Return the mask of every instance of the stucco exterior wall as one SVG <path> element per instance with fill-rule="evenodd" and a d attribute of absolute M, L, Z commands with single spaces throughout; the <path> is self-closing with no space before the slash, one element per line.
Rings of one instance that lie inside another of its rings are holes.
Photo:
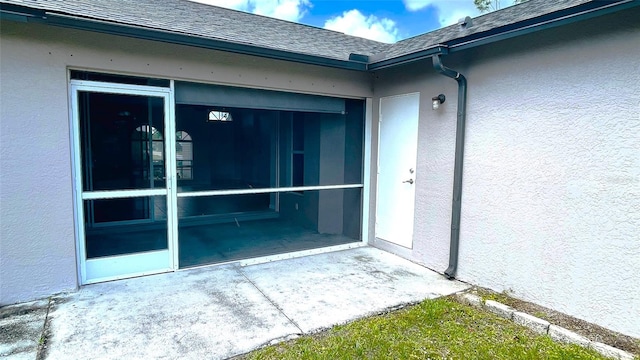
<path fill-rule="evenodd" d="M 639 10 L 632 11 L 483 47 L 472 52 L 444 58 L 445 64 L 463 73 L 469 81 L 468 110 L 462 203 L 459 279 L 499 291 L 508 291 L 517 297 L 543 305 L 629 335 L 640 336 L 640 236 L 640 61 L 640 27 L 637 22 Z M 380 96 L 420 91 L 422 100 L 420 118 L 414 237 L 414 249 L 404 249 L 376 239 L 374 244 L 442 272 L 448 265 L 457 90 L 456 82 L 434 73 L 430 61 L 376 74 L 374 109 Z M 430 98 L 440 93 L 447 94 L 447 101 L 438 112 L 430 110 Z"/>
<path fill-rule="evenodd" d="M 187 47 L 39 25 L 2 22 L 0 64 L 2 75 L 0 105 L 1 126 L 0 137 L 0 305 L 38 298 L 77 288 L 76 246 L 72 192 L 68 83 L 67 70 L 71 68 L 153 77 L 234 85 L 354 98 L 372 97 L 371 77 L 364 73 L 311 66 Z"/>
<path fill-rule="evenodd" d="M 67 109 L 66 75 L 64 70 L 55 70 L 55 64 L 44 56 L 41 48 L 16 46 L 2 22 L 0 65 L 2 76 L 0 87 L 0 270 L 0 304 L 4 304 L 41 297 L 60 291 L 70 290 L 76 287 L 76 273 L 73 202 L 72 197 L 68 116 Z"/>

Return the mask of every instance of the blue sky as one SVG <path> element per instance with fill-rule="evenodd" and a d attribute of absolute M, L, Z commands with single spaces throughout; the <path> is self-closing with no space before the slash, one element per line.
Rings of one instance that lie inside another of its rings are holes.
<path fill-rule="evenodd" d="M 476 17 L 479 13 L 473 4 L 473 0 L 288 0 L 191 0 L 200 2 L 273 17 L 329 29 L 389 43 L 397 41 L 455 23 L 458 19 L 468 16 Z"/>

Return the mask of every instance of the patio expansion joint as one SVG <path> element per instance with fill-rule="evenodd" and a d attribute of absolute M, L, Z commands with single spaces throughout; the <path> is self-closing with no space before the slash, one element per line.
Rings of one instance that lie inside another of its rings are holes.
<path fill-rule="evenodd" d="M 238 270 L 246 280 L 254 286 L 269 302 L 270 303 L 292 324 L 299 330 L 299 333 L 294 335 L 300 335 L 304 334 L 304 332 L 299 325 L 280 308 L 270 297 L 251 280 L 245 273 L 240 266 L 239 268 L 238 266 Z"/>
<path fill-rule="evenodd" d="M 40 336 L 38 340 L 38 344 L 36 354 L 36 360 L 41 360 L 46 358 L 47 346 L 49 335 L 49 325 L 50 319 L 49 314 L 54 303 L 52 296 L 48 299 L 46 311 Z"/>

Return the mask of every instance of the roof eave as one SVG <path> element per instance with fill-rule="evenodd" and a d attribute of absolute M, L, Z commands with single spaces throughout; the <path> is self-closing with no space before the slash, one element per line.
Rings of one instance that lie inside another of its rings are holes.
<path fill-rule="evenodd" d="M 640 2 L 633 0 L 623 0 L 617 2 L 593 1 L 568 9 L 541 16 L 533 20 L 527 20 L 517 23 L 488 31 L 482 37 L 475 39 L 468 39 L 462 38 L 453 40 L 447 43 L 452 52 L 460 51 L 479 46 L 527 34 L 549 29 L 608 14 L 640 6 Z"/>
<path fill-rule="evenodd" d="M 405 64 L 429 58 L 435 55 L 443 55 L 487 44 L 592 18 L 639 6 L 640 1 L 622 0 L 614 2 L 593 1 L 574 7 L 486 31 L 455 39 L 411 53 L 384 60 L 376 61 L 374 56 L 368 63 L 357 57 L 352 60 L 342 60 L 251 45 L 190 35 L 186 34 L 111 22 L 65 15 L 32 8 L 0 3 L 0 15 L 2 19 L 14 21 L 42 23 L 50 25 L 142 39 L 197 47 L 274 59 L 335 68 L 359 71 L 373 71 Z"/>
<path fill-rule="evenodd" d="M 475 47 L 560 26 L 640 6 L 640 1 L 630 0 L 623 0 L 616 3 L 596 1 L 589 2 L 577 7 L 556 12 L 505 26 L 469 36 L 456 39 L 416 52 L 380 61 L 373 61 L 368 66 L 368 70 L 373 71 L 426 59 L 438 54 L 443 55 L 469 49 Z"/>
<path fill-rule="evenodd" d="M 350 61 L 293 52 L 215 39 L 194 36 L 185 34 L 104 21 L 77 17 L 7 4 L 0 4 L 0 18 L 12 21 L 36 23 L 41 23 L 54 26 L 77 29 L 141 39 L 191 46 L 209 49 L 268 58 L 349 70 L 367 71 L 367 64 L 360 61 Z"/>
<path fill-rule="evenodd" d="M 393 58 L 379 61 L 368 64 L 368 70 L 373 71 L 405 64 L 428 58 L 438 54 L 446 54 L 450 51 L 447 46 L 442 44 L 439 44 L 423 50 Z"/>

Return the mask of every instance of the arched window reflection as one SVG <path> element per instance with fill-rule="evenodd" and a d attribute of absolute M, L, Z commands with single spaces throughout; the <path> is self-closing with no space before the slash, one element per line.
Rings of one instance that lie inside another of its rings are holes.
<path fill-rule="evenodd" d="M 177 171 L 178 180 L 193 180 L 193 144 L 191 136 L 185 131 L 176 131 L 176 149 Z"/>

